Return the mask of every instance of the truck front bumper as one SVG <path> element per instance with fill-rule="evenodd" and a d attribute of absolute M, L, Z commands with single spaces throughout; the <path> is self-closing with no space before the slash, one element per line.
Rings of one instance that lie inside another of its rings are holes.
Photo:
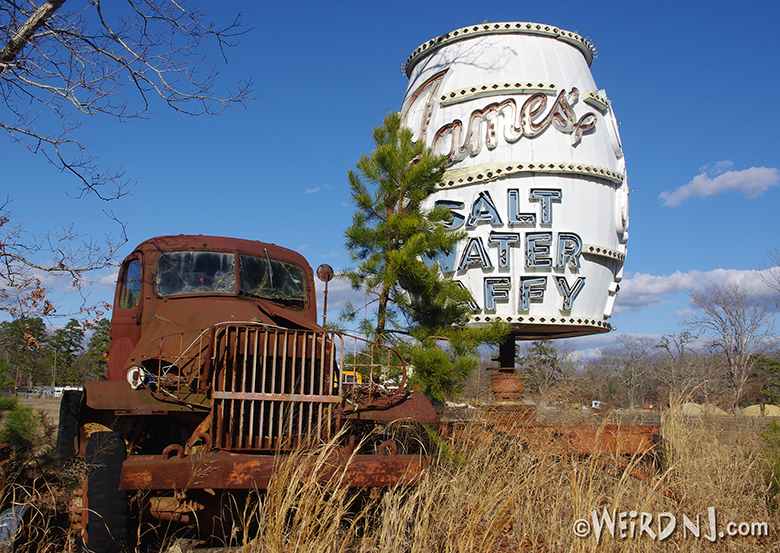
<path fill-rule="evenodd" d="M 267 489 L 274 474 L 284 467 L 295 470 L 286 463 L 304 466 L 303 477 L 313 476 L 321 483 L 334 483 L 349 487 L 385 487 L 397 485 L 416 485 L 427 471 L 429 464 L 428 458 L 420 455 L 397 454 L 393 455 L 347 455 L 340 452 L 332 452 L 328 454 L 280 455 L 273 456 L 267 455 L 241 454 L 219 451 L 208 453 L 166 458 L 162 455 L 135 455 L 126 459 L 122 467 L 120 490 L 184 490 L 193 489 L 258 490 Z"/>

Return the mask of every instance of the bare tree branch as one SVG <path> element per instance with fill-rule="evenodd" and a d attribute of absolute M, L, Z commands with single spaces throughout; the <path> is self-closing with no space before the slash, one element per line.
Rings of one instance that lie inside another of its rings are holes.
<path fill-rule="evenodd" d="M 765 265 L 764 270 L 759 272 L 759 277 L 768 287 L 772 289 L 770 300 L 776 307 L 780 307 L 780 249 L 774 249 L 768 253 L 768 260 Z"/>
<path fill-rule="evenodd" d="M 235 90 L 217 94 L 222 85 L 215 64 L 207 60 L 204 49 L 210 42 L 218 51 L 219 61 L 227 63 L 226 52 L 246 30 L 239 16 L 221 28 L 206 24 L 207 15 L 179 0 L 129 0 L 106 3 L 96 0 L 84 4 L 58 0 L 19 2 L 0 0 L 0 127 L 10 140 L 41 156 L 64 173 L 74 177 L 77 184 L 70 197 L 79 198 L 92 194 L 101 200 L 112 201 L 127 195 L 132 188 L 122 168 L 99 167 L 89 149 L 76 137 L 81 117 L 88 115 L 108 115 L 121 121 L 145 117 L 161 104 L 188 115 L 217 114 L 230 105 L 251 99 L 251 81 L 238 81 Z M 118 248 L 126 242 L 124 223 L 109 215 L 119 226 L 119 235 L 98 243 L 78 233 L 72 226 L 56 232 L 27 233 L 21 220 L 13 221 L 6 202 L 0 206 L 0 310 L 16 315 L 31 312 L 48 314 L 54 310 L 41 279 L 46 274 L 67 275 L 78 288 L 85 273 L 110 266 Z"/>
<path fill-rule="evenodd" d="M 724 356 L 728 369 L 727 377 L 733 394 L 733 409 L 738 406 L 743 397 L 748 380 L 753 371 L 756 356 L 770 346 L 774 328 L 772 318 L 768 309 L 753 299 L 749 289 L 735 282 L 731 282 L 723 286 L 713 285 L 701 290 L 694 290 L 689 293 L 690 300 L 701 311 L 685 321 L 685 327 L 695 335 L 703 335 L 708 338 L 710 347 Z"/>
<path fill-rule="evenodd" d="M 24 24 L 14 34 L 0 53 L 0 76 L 5 68 L 12 64 L 23 48 L 30 40 L 34 34 L 54 13 L 63 4 L 65 0 L 55 0 L 46 2 L 36 10 Z"/>
<path fill-rule="evenodd" d="M 69 278 L 71 286 L 81 293 L 85 273 L 110 267 L 118 249 L 127 242 L 124 224 L 113 214 L 105 214 L 119 226 L 119 236 L 106 235 L 103 244 L 76 232 L 73 226 L 62 229 L 54 234 L 49 232 L 39 235 L 31 235 L 25 231 L 22 221 L 12 222 L 11 215 L 6 209 L 7 201 L 0 209 L 0 310 L 15 317 L 53 314 L 57 309 L 47 296 L 47 290 L 40 279 L 46 274 Z M 90 308 L 82 305 L 82 310 Z"/>
<path fill-rule="evenodd" d="M 77 126 L 68 122 L 78 115 L 106 114 L 123 120 L 142 117 L 153 109 L 155 96 L 173 109 L 189 115 L 218 114 L 230 105 L 251 99 L 251 82 L 243 81 L 223 97 L 214 93 L 218 76 L 215 66 L 197 54 L 206 41 L 213 40 L 225 61 L 225 49 L 236 45 L 235 39 L 246 31 L 238 17 L 225 27 L 214 29 L 204 24 L 205 13 L 170 0 L 129 0 L 125 3 L 110 2 L 107 10 L 99 0 L 82 11 L 67 11 L 65 0 L 50 0 L 31 12 L 11 2 L 0 1 L 0 40 L 5 42 L 0 58 L 0 95 L 4 102 L 0 124 L 12 140 L 25 145 L 33 152 L 41 153 L 55 166 L 75 176 L 80 182 L 79 196 L 93 192 L 105 200 L 118 198 L 129 191 L 122 171 L 98 171 L 91 156 L 82 157 L 86 147 L 71 136 Z M 65 122 L 60 132 L 48 132 L 39 128 L 39 113 L 47 110 Z M 129 86 L 136 94 L 121 94 Z"/>
<path fill-rule="evenodd" d="M 601 360 L 604 367 L 613 372 L 626 392 L 629 409 L 633 410 L 637 405 L 641 405 L 643 396 L 647 389 L 649 381 L 648 376 L 653 368 L 653 359 L 657 342 L 649 338 L 622 334 L 616 337 L 615 345 L 602 352 Z"/>

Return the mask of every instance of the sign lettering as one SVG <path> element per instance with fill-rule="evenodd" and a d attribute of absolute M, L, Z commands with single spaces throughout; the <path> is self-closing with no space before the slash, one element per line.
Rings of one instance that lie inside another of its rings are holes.
<path fill-rule="evenodd" d="M 533 211 L 521 212 L 519 188 L 511 188 L 506 191 L 506 215 L 505 220 L 488 190 L 479 191 L 468 206 L 465 201 L 455 199 L 437 200 L 435 205 L 448 207 L 452 215 L 452 221 L 446 228 L 455 229 L 464 227 L 471 232 L 462 247 L 459 256 L 454 252 L 448 255 L 441 255 L 432 262 L 438 262 L 443 272 L 465 275 L 472 271 L 484 272 L 482 295 L 473 307 L 478 311 L 480 299 L 485 312 L 495 312 L 498 303 L 510 302 L 510 291 L 516 286 L 517 312 L 527 312 L 533 302 L 544 301 L 549 279 L 545 276 L 533 273 L 552 272 L 554 287 L 561 299 L 560 310 L 568 313 L 585 286 L 585 277 L 575 275 L 580 269 L 584 242 L 575 232 L 544 230 L 552 225 L 555 206 L 563 201 L 562 189 L 552 188 L 529 188 L 526 198 Z M 486 237 L 475 233 L 481 224 L 493 227 Z M 522 263 L 521 271 L 511 271 L 514 263 Z M 512 273 L 524 273 L 514 283 Z M 526 227 L 526 231 L 518 232 L 512 227 Z M 573 280 L 565 276 L 566 272 L 573 273 Z M 509 269 L 511 275 L 501 274 Z"/>

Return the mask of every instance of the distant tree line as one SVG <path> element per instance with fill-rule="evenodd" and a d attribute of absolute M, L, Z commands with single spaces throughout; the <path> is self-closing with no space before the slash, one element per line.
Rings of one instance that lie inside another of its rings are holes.
<path fill-rule="evenodd" d="M 775 294 L 762 298 L 744 284 L 728 283 L 688 292 L 694 312 L 682 322 L 680 331 L 659 338 L 626 334 L 617 336 L 611 346 L 599 349 L 596 356 L 585 358 L 574 353 L 570 342 L 547 340 L 519 343 L 515 366 L 525 375 L 527 395 L 542 401 L 589 404 L 595 399 L 620 408 L 633 409 L 649 404 L 658 405 L 669 404 L 670 398 L 701 403 L 713 403 L 728 411 L 754 404 L 780 404 L 780 344 L 773 320 L 773 307 L 780 307 L 780 280 L 776 271 L 767 273 L 774 281 L 768 283 Z M 484 375 L 474 377 L 465 388 L 468 396 L 486 388 L 487 383 Z M 483 362 L 483 369 L 491 363 Z"/>
<path fill-rule="evenodd" d="M 649 405 L 668 405 L 671 399 L 715 404 L 727 410 L 755 404 L 780 404 L 780 348 L 768 349 L 754 356 L 750 370 L 741 386 L 735 384 L 735 378 L 727 355 L 694 342 L 690 333 L 670 334 L 657 339 L 627 335 L 619 336 L 613 345 L 600 351 L 596 357 L 584 360 L 573 353 L 568 343 L 549 340 L 534 341 L 521 346 L 517 361 L 519 369 L 525 376 L 527 394 L 537 400 L 553 402 L 559 401 L 589 405 L 595 400 L 607 403 L 616 408 L 633 409 Z"/>
<path fill-rule="evenodd" d="M 70 319 L 64 327 L 48 327 L 42 318 L 34 317 L 0 322 L 0 387 L 25 386 L 57 386 L 80 385 L 87 381 L 105 378 L 110 340 L 110 320 L 102 319 L 93 324 Z"/>

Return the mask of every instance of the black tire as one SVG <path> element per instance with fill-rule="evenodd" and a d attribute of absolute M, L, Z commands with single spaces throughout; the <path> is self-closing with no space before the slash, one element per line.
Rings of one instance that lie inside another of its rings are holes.
<path fill-rule="evenodd" d="M 83 392 L 75 390 L 67 390 L 63 392 L 60 406 L 58 430 L 56 448 L 59 460 L 63 464 L 73 460 L 76 455 L 75 443 L 78 432 L 78 426 L 80 407 Z"/>
<path fill-rule="evenodd" d="M 126 491 L 119 489 L 121 470 L 126 455 L 124 440 L 119 432 L 97 432 L 90 436 L 87 443 L 87 494 L 88 522 L 83 542 L 84 550 L 95 553 L 117 553 L 126 550 L 129 512 Z"/>

